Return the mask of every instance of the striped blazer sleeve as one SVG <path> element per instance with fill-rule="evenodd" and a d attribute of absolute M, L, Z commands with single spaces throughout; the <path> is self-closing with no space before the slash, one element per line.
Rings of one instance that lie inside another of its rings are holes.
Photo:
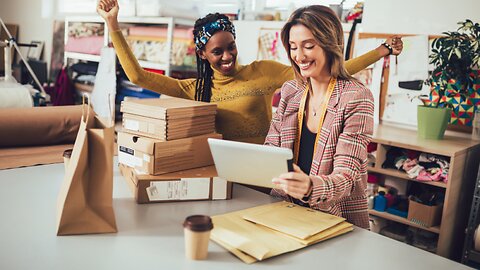
<path fill-rule="evenodd" d="M 345 95 L 349 100 L 341 103 L 346 104 L 341 106 L 343 111 L 343 123 L 334 123 L 343 127 L 339 135 L 333 158 L 333 169 L 332 173 L 328 175 L 310 176 L 313 184 L 313 189 L 308 203 L 312 206 L 321 208 L 322 204 L 328 204 L 345 198 L 351 196 L 357 181 L 361 181 L 360 174 L 366 173 L 367 146 L 371 139 L 373 132 L 373 116 L 374 110 L 373 97 L 369 89 L 362 87 L 354 87 L 349 91 L 355 91 Z M 339 121 L 342 121 L 340 117 Z"/>
<path fill-rule="evenodd" d="M 273 114 L 269 130 L 264 144 L 272 146 L 281 147 L 281 134 L 282 126 L 285 116 L 287 106 L 290 99 L 292 95 L 291 93 L 294 89 L 291 84 L 292 83 L 287 82 L 282 85 L 281 91 L 281 98 L 279 104 L 275 113 Z M 292 201 L 290 197 L 283 190 L 279 189 L 272 189 L 270 194 L 275 197 L 279 197 L 287 201 Z"/>

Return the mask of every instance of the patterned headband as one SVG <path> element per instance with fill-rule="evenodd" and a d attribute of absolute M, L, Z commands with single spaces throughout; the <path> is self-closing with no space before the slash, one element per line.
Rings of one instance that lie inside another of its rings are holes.
<path fill-rule="evenodd" d="M 213 22 L 211 22 L 203 26 L 198 32 L 196 37 L 195 38 L 195 45 L 197 49 L 198 50 L 199 50 L 203 49 L 206 44 L 215 32 L 220 31 L 225 31 L 229 32 L 233 34 L 234 38 L 236 37 L 235 30 L 235 29 L 232 23 L 228 20 L 221 18 Z"/>

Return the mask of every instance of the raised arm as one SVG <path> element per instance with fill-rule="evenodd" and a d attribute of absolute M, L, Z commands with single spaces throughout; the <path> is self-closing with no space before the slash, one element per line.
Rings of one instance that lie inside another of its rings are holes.
<path fill-rule="evenodd" d="M 375 49 L 353 59 L 349 60 L 345 62 L 345 66 L 347 70 L 350 74 L 354 74 L 366 68 L 370 65 L 374 63 L 384 57 L 390 54 L 390 50 L 386 46 L 382 44 Z M 393 36 L 389 38 L 384 42 L 392 47 L 391 55 L 398 55 L 402 52 L 403 48 L 403 42 L 400 36 Z"/>
<path fill-rule="evenodd" d="M 179 80 L 163 75 L 146 71 L 141 67 L 132 52 L 121 32 L 120 29 L 117 17 L 118 17 L 119 6 L 117 0 L 102 0 L 98 2 L 97 10 L 98 14 L 105 20 L 116 52 L 122 66 L 131 82 L 142 87 L 159 93 L 171 96 L 192 99 L 194 98 L 195 81 L 193 79 L 187 80 Z"/>

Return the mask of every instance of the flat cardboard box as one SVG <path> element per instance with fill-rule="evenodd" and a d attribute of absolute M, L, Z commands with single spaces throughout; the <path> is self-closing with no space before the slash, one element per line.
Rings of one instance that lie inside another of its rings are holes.
<path fill-rule="evenodd" d="M 187 138 L 169 141 L 162 141 L 145 137 L 141 137 L 131 134 L 123 132 L 118 132 L 117 138 L 119 163 L 135 168 L 142 172 L 149 174 L 156 175 L 213 165 L 214 164 L 207 140 L 209 138 L 214 138 L 221 139 L 223 135 L 215 133 L 203 135 Z"/>
<path fill-rule="evenodd" d="M 141 173 L 135 169 L 119 163 L 120 172 L 124 176 L 127 183 L 130 187 L 137 203 L 146 203 L 169 202 L 180 201 L 203 200 L 223 200 L 232 198 L 232 183 L 218 177 L 214 166 L 203 167 L 199 168 L 155 176 Z"/>
<path fill-rule="evenodd" d="M 150 99 L 134 99 L 126 101 L 122 101 L 121 106 L 121 112 L 153 118 L 165 120 L 196 117 L 208 115 L 216 115 L 216 104 L 196 101 L 179 98 L 168 98 L 164 99 L 160 98 L 152 98 Z"/>
<path fill-rule="evenodd" d="M 123 113 L 122 120 L 122 125 L 125 132 L 156 139 L 164 141 L 173 140 L 207 134 L 215 132 L 215 114 L 195 117 L 182 118 L 166 120 L 136 115 L 127 113 Z"/>
<path fill-rule="evenodd" d="M 408 220 L 422 226 L 426 227 L 430 227 L 435 226 L 440 224 L 442 215 L 443 204 L 431 206 L 422 204 L 412 200 L 409 200 Z"/>

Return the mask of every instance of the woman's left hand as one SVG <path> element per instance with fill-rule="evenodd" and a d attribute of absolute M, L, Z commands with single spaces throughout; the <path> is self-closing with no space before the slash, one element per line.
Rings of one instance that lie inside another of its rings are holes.
<path fill-rule="evenodd" d="M 403 37 L 399 36 L 391 36 L 393 37 L 389 37 L 385 42 L 390 45 L 392 46 L 393 52 L 392 50 L 392 55 L 400 55 L 403 49 L 403 42 L 401 38 Z"/>
<path fill-rule="evenodd" d="M 296 164 L 293 164 L 294 170 L 295 171 L 282 174 L 277 178 L 272 178 L 272 183 L 276 185 L 280 189 L 281 189 L 287 194 L 296 199 L 301 199 L 305 197 L 310 195 L 312 187 L 312 183 L 309 176 L 302 171 Z"/>

